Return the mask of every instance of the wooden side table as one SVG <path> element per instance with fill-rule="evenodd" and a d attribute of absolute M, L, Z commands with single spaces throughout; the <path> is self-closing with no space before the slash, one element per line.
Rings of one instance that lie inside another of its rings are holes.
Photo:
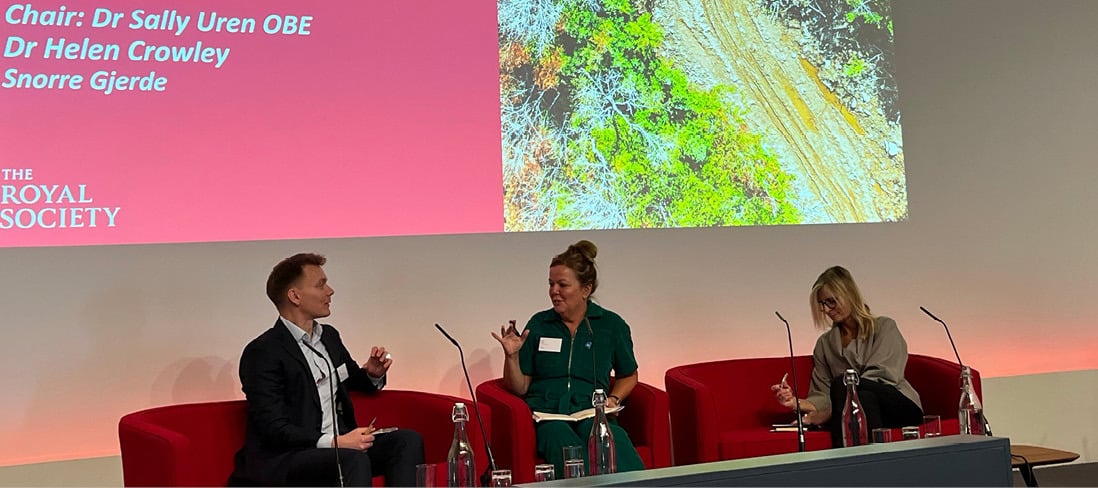
<path fill-rule="evenodd" d="M 1012 444 L 1010 448 L 1012 468 L 1018 468 L 1027 487 L 1039 487 L 1033 471 L 1033 467 L 1071 462 L 1078 458 L 1079 454 L 1073 452 L 1038 446 Z"/>

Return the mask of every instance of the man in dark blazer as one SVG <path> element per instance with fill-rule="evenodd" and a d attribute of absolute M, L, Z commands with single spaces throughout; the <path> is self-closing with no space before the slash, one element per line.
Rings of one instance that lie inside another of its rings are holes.
<path fill-rule="evenodd" d="M 373 347 L 369 359 L 360 367 L 351 357 L 334 326 L 316 323 L 316 319 L 329 316 L 333 291 L 322 268 L 327 259 L 317 254 L 298 254 L 282 261 L 273 268 L 267 283 L 267 293 L 281 315 L 273 326 L 248 344 L 241 355 L 239 374 L 248 405 L 248 419 L 245 443 L 235 456 L 235 469 L 229 480 L 229 485 L 324 485 L 371 486 L 373 475 L 384 474 L 388 486 L 414 486 L 416 465 L 424 462 L 422 437 L 412 430 L 400 430 L 374 436 L 374 426 L 358 427 L 347 389 L 371 392 L 381 389 L 392 360 L 383 347 Z"/>

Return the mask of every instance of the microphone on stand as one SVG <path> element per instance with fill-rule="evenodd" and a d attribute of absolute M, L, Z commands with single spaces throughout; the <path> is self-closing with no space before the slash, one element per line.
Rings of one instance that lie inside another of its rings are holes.
<path fill-rule="evenodd" d="M 335 390 L 334 383 L 339 379 L 334 377 L 331 365 L 327 358 L 311 345 L 303 338 L 300 342 L 317 356 L 321 358 L 325 363 L 327 367 L 330 393 L 330 404 L 332 416 L 334 438 L 333 439 L 333 450 L 335 453 L 335 457 L 340 488 L 344 488 L 344 481 L 339 454 L 338 439 L 338 431 L 339 419 L 337 415 Z"/>
<path fill-rule="evenodd" d="M 477 400 L 471 382 L 464 358 L 463 350 L 458 342 L 451 336 L 436 322 L 435 326 L 459 351 L 463 371 L 472 399 L 472 405 L 477 417 L 488 457 L 489 463 L 488 469 L 481 475 L 481 483 L 485 486 L 489 486 L 491 479 L 491 471 L 495 470 L 496 466 L 489 441 L 479 409 Z"/>
<path fill-rule="evenodd" d="M 798 382 L 795 365 L 790 326 L 788 322 L 777 310 L 775 314 L 786 325 L 789 350 L 790 365 L 793 379 L 793 388 L 797 427 L 798 441 L 798 452 L 806 452 L 805 439 L 805 432 L 803 422 L 801 409 L 799 404 L 800 398 L 797 386 Z"/>
<path fill-rule="evenodd" d="M 920 305 L 919 309 L 931 318 L 942 325 L 946 332 L 960 367 L 964 367 L 947 325 L 944 321 L 940 319 L 924 307 Z M 990 424 L 983 412 L 981 410 L 980 415 L 984 428 L 985 434 L 988 436 L 992 436 Z"/>

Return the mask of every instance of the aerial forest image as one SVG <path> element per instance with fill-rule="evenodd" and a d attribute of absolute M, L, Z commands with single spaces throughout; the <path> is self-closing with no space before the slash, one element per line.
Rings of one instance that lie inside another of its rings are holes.
<path fill-rule="evenodd" d="M 889 0 L 498 0 L 499 54 L 505 228 L 509 231 L 726 226 L 898 221 L 908 217 L 897 85 L 893 73 L 893 28 Z"/>

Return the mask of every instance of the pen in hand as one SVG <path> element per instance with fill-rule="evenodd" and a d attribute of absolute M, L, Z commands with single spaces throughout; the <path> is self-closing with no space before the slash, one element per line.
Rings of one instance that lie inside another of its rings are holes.
<path fill-rule="evenodd" d="M 790 387 L 787 382 L 788 372 L 786 372 L 781 379 L 778 386 L 780 390 L 790 390 Z M 796 409 L 796 405 L 794 405 L 793 409 Z M 798 401 L 795 398 L 794 401 Z"/>
<path fill-rule="evenodd" d="M 780 388 L 788 390 L 790 387 L 787 382 L 788 372 L 786 372 L 783 376 L 780 382 Z M 793 397 L 794 404 L 792 408 L 796 411 L 799 406 L 799 399 Z M 808 417 L 808 412 L 802 412 L 803 415 L 802 420 L 807 423 Z"/>

